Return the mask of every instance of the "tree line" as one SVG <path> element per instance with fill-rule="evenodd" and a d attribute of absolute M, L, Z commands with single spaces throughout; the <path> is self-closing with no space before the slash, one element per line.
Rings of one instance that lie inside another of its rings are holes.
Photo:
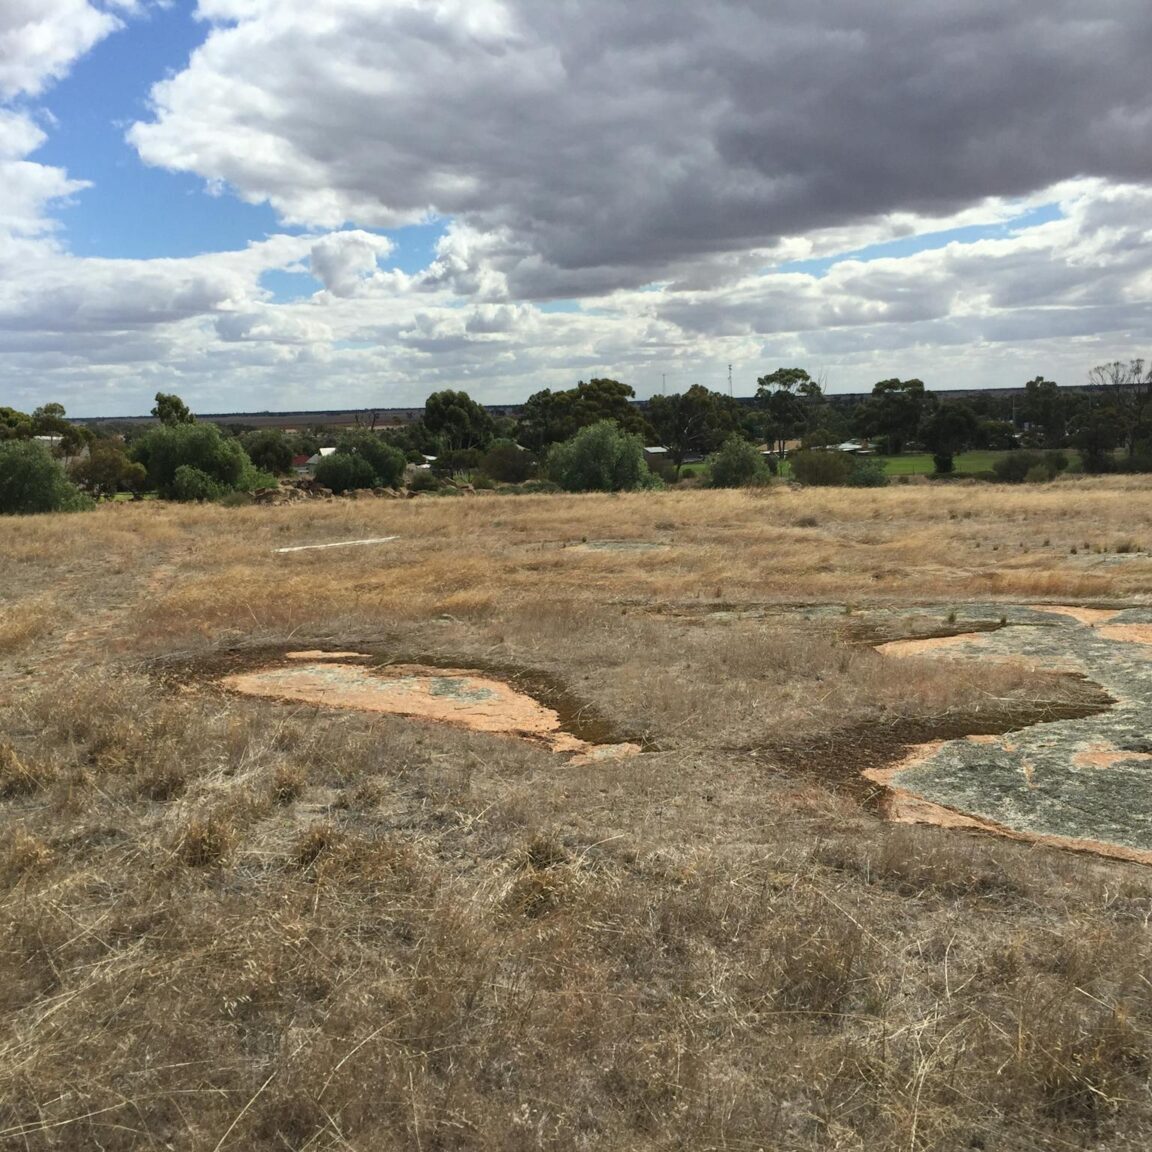
<path fill-rule="evenodd" d="M 1034 461 L 1026 452 L 1077 450 L 1085 472 L 1152 471 L 1152 370 L 1139 360 L 1110 362 L 1092 370 L 1087 390 L 1066 389 L 1039 375 L 1017 396 L 976 393 L 962 399 L 940 399 L 918 379 L 882 379 L 863 399 L 832 396 L 803 368 L 784 366 L 760 377 L 750 404 L 699 385 L 638 404 L 631 386 L 606 377 L 580 381 L 571 389 L 538 391 L 513 415 L 495 416 L 462 390 L 441 390 L 428 397 L 421 417 L 404 425 L 336 430 L 319 426 L 296 431 L 199 421 L 177 394 L 156 394 L 152 426 L 94 429 L 70 422 L 62 405 L 50 402 L 28 414 L 0 406 L 0 512 L 81 508 L 104 496 L 149 491 L 175 501 L 237 499 L 290 473 L 294 459 L 332 448 L 316 466 L 316 481 L 334 492 L 412 482 L 418 487 L 436 488 L 438 476 L 466 474 L 482 482 L 553 485 L 569 490 L 616 490 L 678 482 L 686 460 L 707 458 L 712 484 L 732 486 L 756 482 L 789 456 L 794 475 L 811 483 L 886 483 L 883 468 L 820 451 L 852 438 L 867 439 L 881 455 L 898 455 L 911 449 L 931 453 L 938 475 L 951 473 L 956 455 L 970 449 L 1021 450 L 1001 478 L 1023 477 Z M 654 464 L 644 448 L 664 449 Z"/>

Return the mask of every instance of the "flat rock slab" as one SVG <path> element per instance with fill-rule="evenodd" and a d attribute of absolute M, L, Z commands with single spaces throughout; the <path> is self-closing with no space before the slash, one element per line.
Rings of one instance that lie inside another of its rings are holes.
<path fill-rule="evenodd" d="M 234 674 L 223 679 L 226 687 L 243 694 L 312 703 L 332 707 L 384 713 L 444 723 L 477 731 L 541 741 L 556 752 L 576 754 L 585 763 L 637 754 L 641 751 L 636 744 L 594 745 L 563 730 L 559 713 L 492 676 L 464 669 L 443 669 L 420 665 L 390 665 L 383 668 L 344 663 L 339 658 L 358 653 L 289 652 L 286 657 L 299 663 Z"/>
<path fill-rule="evenodd" d="M 1041 723 L 997 737 L 974 737 L 923 746 L 902 763 L 868 776 L 892 789 L 889 815 L 896 819 L 974 826 L 1152 864 L 1152 611 L 1146 608 L 1115 610 L 1058 606 L 1008 607 L 988 606 L 982 622 L 1005 620 L 1001 629 L 926 640 L 897 641 L 877 646 L 886 656 L 1018 662 L 1040 670 L 1078 672 L 1102 687 L 1116 702 L 1108 711 L 1088 718 Z M 971 608 L 964 618 L 980 618 Z"/>

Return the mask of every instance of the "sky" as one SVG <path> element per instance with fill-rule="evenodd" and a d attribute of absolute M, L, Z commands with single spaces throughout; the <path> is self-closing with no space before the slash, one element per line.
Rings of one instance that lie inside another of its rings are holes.
<path fill-rule="evenodd" d="M 454 387 L 486 403 L 518 403 L 534 392 L 604 375 L 630 383 L 639 397 L 705 384 L 744 395 L 778 366 L 803 366 L 831 392 L 867 392 L 878 379 L 918 377 L 938 389 L 1020 386 L 1037 375 L 1079 385 L 1096 363 L 1148 355 L 1152 330 L 1152 6 L 1145 0 L 820 0 L 711 0 L 116 0 L 0 0 L 0 403 L 26 411 L 55 400 L 74 416 L 146 414 L 157 391 L 176 392 L 198 413 L 418 406 L 431 391 Z"/>

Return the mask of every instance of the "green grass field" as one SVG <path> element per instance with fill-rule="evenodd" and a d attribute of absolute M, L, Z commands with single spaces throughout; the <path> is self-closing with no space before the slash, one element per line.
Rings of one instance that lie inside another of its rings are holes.
<path fill-rule="evenodd" d="M 931 475 L 934 471 L 934 464 L 932 455 L 928 453 L 909 453 L 896 456 L 865 457 L 864 459 L 876 459 L 882 462 L 889 476 Z M 979 450 L 959 454 L 955 459 L 955 472 L 965 474 L 973 474 L 992 470 L 995 461 L 1008 454 L 1004 451 Z M 790 469 L 785 465 L 783 475 L 790 476 Z"/>
<path fill-rule="evenodd" d="M 902 475 L 931 474 L 934 470 L 933 456 L 928 453 L 917 453 L 897 456 L 881 457 L 888 474 L 894 476 Z M 975 473 L 992 470 L 995 462 L 1009 454 L 1005 451 L 980 450 L 963 453 L 955 457 L 955 471 L 959 473 Z"/>

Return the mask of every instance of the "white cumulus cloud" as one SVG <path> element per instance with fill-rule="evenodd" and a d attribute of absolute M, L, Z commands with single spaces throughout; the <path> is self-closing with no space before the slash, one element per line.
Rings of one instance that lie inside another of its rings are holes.
<path fill-rule="evenodd" d="M 0 97 L 40 94 L 50 82 L 66 74 L 73 63 L 102 39 L 121 26 L 120 20 L 111 12 L 85 0 L 5 0 L 0 6 Z"/>

